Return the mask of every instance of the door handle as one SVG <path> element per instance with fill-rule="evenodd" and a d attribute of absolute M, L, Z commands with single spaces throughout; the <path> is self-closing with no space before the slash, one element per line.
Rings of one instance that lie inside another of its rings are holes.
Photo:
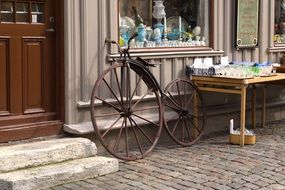
<path fill-rule="evenodd" d="M 50 29 L 45 29 L 45 32 L 55 32 L 55 29 L 53 28 L 48 28 Z"/>

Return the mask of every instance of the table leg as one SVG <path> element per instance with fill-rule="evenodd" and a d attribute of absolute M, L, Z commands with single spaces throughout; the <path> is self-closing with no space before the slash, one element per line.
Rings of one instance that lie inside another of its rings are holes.
<path fill-rule="evenodd" d="M 255 121 L 256 116 L 255 118 L 256 112 L 256 86 L 254 85 L 252 86 L 252 90 L 251 105 L 251 118 L 252 128 L 255 129 L 256 125 L 256 119 Z"/>
<path fill-rule="evenodd" d="M 195 116 L 199 116 L 198 115 L 199 111 L 198 109 L 198 106 L 199 102 L 197 101 L 199 101 L 197 97 L 197 93 L 198 92 L 194 91 L 194 102 L 193 100 L 194 106 L 193 104 L 194 108 L 193 111 Z M 195 117 L 194 116 L 194 121 L 193 121 L 195 125 L 195 126 L 199 126 L 198 119 Z M 194 135 L 196 139 L 198 135 L 198 134 L 197 130 L 195 129 Z"/>
<path fill-rule="evenodd" d="M 245 125 L 246 105 L 246 86 L 244 85 L 242 86 L 241 87 L 241 104 L 240 121 L 240 146 L 244 146 L 244 141 Z"/>
<path fill-rule="evenodd" d="M 266 101 L 267 93 L 267 89 L 266 85 L 264 85 L 263 90 L 263 95 L 262 110 L 262 126 L 264 129 L 266 120 L 266 114 L 265 116 L 266 112 Z"/>

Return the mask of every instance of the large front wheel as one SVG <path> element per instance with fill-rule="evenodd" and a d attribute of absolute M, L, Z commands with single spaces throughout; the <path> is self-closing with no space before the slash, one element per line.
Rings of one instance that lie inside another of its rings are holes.
<path fill-rule="evenodd" d="M 132 65 L 125 63 L 127 64 L 116 64 L 107 69 L 104 73 L 100 75 L 95 84 L 92 92 L 91 101 L 91 117 L 94 129 L 97 137 L 108 152 L 119 159 L 128 160 L 134 160 L 142 158 L 152 151 L 159 138 L 163 124 L 163 110 L 159 92 L 156 86 L 152 80 L 149 80 L 149 77 L 146 72 L 134 65 Z"/>
<path fill-rule="evenodd" d="M 166 129 L 171 138 L 180 145 L 187 146 L 191 145 L 197 141 L 201 136 L 204 129 L 206 118 L 206 112 L 202 97 L 197 87 L 192 84 L 189 80 L 185 78 L 186 79 L 177 79 L 169 83 L 165 89 L 164 105 L 165 109 L 165 115 L 164 117 Z"/>

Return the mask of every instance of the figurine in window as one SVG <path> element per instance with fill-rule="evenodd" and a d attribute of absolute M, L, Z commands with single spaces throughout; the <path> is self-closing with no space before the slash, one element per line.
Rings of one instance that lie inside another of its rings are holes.
<path fill-rule="evenodd" d="M 132 9 L 134 16 L 135 24 L 137 28 L 141 23 L 142 25 L 143 21 L 143 20 L 138 13 L 136 7 L 134 6 L 133 5 Z"/>
<path fill-rule="evenodd" d="M 162 42 L 161 41 L 162 36 L 161 32 L 159 28 L 155 28 L 153 32 L 153 37 L 154 41 L 158 44 Z"/>
<path fill-rule="evenodd" d="M 280 3 L 280 11 L 279 26 L 279 32 L 282 36 L 283 35 L 285 34 L 285 0 L 282 0 Z"/>
<path fill-rule="evenodd" d="M 285 22 L 285 0 L 282 0 L 280 3 L 280 17 L 279 20 L 280 18 L 279 22 Z"/>
<path fill-rule="evenodd" d="M 281 5 L 281 11 L 285 11 L 285 0 L 282 0 Z"/>

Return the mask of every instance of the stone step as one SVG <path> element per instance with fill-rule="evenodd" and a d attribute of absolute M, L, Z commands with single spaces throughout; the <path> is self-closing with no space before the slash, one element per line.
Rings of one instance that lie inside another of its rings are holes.
<path fill-rule="evenodd" d="M 67 161 L 60 163 L 43 166 L 15 171 L 0 174 L 0 184 L 1 190 L 34 190 L 45 189 L 54 186 L 62 184 L 94 177 L 118 171 L 119 167 L 118 164 L 118 160 L 113 158 L 100 157 L 96 156 L 97 157 L 92 157 L 79 159 L 75 160 Z"/>
<path fill-rule="evenodd" d="M 87 139 L 83 138 L 62 138 L 60 139 L 54 139 L 23 144 L 4 146 L 0 147 L 0 173 L 16 170 L 18 169 L 45 165 L 53 163 L 61 162 L 74 159 L 90 157 L 97 154 L 97 148 L 95 144 L 91 141 Z"/>

